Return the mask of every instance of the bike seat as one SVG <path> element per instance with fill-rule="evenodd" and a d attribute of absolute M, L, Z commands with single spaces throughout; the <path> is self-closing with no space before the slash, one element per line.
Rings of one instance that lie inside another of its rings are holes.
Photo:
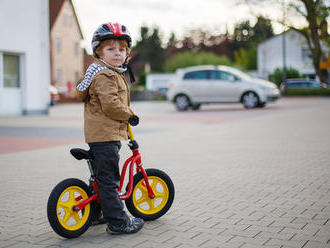
<path fill-rule="evenodd" d="M 77 160 L 86 159 L 93 159 L 93 157 L 91 153 L 90 152 L 90 151 L 85 150 L 78 148 L 74 148 L 70 150 L 70 152 L 74 158 L 75 157 Z"/>

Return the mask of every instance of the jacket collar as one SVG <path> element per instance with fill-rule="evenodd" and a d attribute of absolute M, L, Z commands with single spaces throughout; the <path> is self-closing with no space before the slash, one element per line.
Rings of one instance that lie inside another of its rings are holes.
<path fill-rule="evenodd" d="M 120 74 L 122 74 L 128 69 L 124 68 L 120 68 L 114 67 L 108 64 L 104 61 L 103 61 L 100 59 L 95 59 L 95 63 L 106 67 L 109 69 L 114 71 Z"/>

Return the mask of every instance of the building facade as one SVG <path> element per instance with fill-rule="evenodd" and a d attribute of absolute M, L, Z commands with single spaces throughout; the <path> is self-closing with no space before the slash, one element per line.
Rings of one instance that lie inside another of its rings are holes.
<path fill-rule="evenodd" d="M 2 0 L 0 3 L 1 16 L 0 14 L 0 31 L 1 35 L 0 44 L 0 115 L 42 114 L 47 114 L 50 98 L 49 91 L 50 75 L 49 42 L 49 24 L 48 1 L 40 0 Z"/>
<path fill-rule="evenodd" d="M 50 0 L 49 3 L 50 23 L 51 69 L 51 83 L 58 89 L 60 93 L 69 97 L 72 86 L 82 75 L 84 64 L 84 57 L 83 50 L 81 46 L 81 41 L 83 38 L 82 32 L 71 0 Z"/>
<path fill-rule="evenodd" d="M 257 61 L 258 75 L 259 77 L 267 79 L 269 74 L 272 74 L 276 68 L 282 68 L 285 62 L 287 68 L 291 67 L 297 69 L 300 74 L 311 75 L 315 75 L 315 71 L 312 62 L 312 56 L 305 39 L 301 34 L 295 31 L 291 30 L 286 32 L 279 35 L 273 37 L 263 42 L 258 45 L 257 56 Z M 285 52 L 283 54 L 283 46 Z"/>

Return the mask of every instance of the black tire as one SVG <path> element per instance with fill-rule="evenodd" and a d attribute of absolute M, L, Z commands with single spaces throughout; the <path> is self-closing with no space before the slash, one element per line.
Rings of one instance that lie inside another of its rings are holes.
<path fill-rule="evenodd" d="M 91 192 L 88 186 L 82 181 L 78 179 L 73 178 L 69 178 L 64 180 L 56 185 L 56 186 L 52 191 L 49 197 L 47 207 L 47 214 L 49 222 L 53 230 L 59 235 L 65 238 L 75 238 L 81 235 L 88 229 L 92 222 L 94 218 L 93 217 L 94 209 L 95 207 L 93 203 L 88 205 L 83 209 L 79 211 L 77 215 L 75 215 L 75 211 L 72 210 L 72 206 L 77 204 L 78 202 L 91 196 Z M 78 201 L 72 199 L 80 195 L 84 198 Z M 64 212 L 63 219 L 59 216 Z M 69 215 L 65 222 L 65 218 L 68 213 Z M 77 224 L 72 223 L 72 221 L 76 222 Z M 68 197 L 67 201 L 64 200 Z M 62 204 L 64 206 L 58 206 Z"/>
<path fill-rule="evenodd" d="M 252 91 L 245 93 L 242 97 L 242 102 L 245 108 L 248 109 L 256 108 L 259 103 L 259 98 L 256 93 L 253 92 Z"/>
<path fill-rule="evenodd" d="M 199 110 L 201 106 L 201 104 L 194 104 L 191 106 L 192 110 Z"/>
<path fill-rule="evenodd" d="M 133 181 L 133 191 L 131 195 L 125 202 L 127 208 L 132 215 L 138 218 L 141 218 L 147 221 L 154 220 L 161 217 L 168 211 L 172 204 L 174 199 L 175 192 L 174 185 L 172 181 L 168 175 L 164 172 L 160 170 L 156 169 L 146 169 L 147 175 L 156 196 L 153 200 L 148 197 L 146 187 L 141 184 L 144 183 L 144 179 L 142 173 L 140 172 L 134 176 Z M 145 187 L 144 188 L 144 195 L 141 190 L 141 186 Z M 137 198 L 138 194 L 142 195 L 141 198 Z M 149 207 L 149 211 L 146 207 L 147 204 Z M 139 205 L 137 202 L 139 201 L 142 201 Z M 154 205 L 150 206 L 150 202 Z M 142 200 L 146 199 L 146 202 Z M 126 189 L 128 189 L 128 184 Z M 159 191 L 163 190 L 163 192 Z"/>
<path fill-rule="evenodd" d="M 182 94 L 177 96 L 176 96 L 174 101 L 175 103 L 176 109 L 179 111 L 186 111 L 190 105 L 190 101 L 188 97 L 188 96 Z"/>
<path fill-rule="evenodd" d="M 266 106 L 266 102 L 259 102 L 257 106 L 259 108 L 264 108 Z"/>

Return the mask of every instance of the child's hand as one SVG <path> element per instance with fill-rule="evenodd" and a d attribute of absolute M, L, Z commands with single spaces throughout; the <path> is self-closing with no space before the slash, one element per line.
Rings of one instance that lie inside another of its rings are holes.
<path fill-rule="evenodd" d="M 129 119 L 128 121 L 131 126 L 137 126 L 139 123 L 139 117 L 135 115 L 132 115 Z"/>

